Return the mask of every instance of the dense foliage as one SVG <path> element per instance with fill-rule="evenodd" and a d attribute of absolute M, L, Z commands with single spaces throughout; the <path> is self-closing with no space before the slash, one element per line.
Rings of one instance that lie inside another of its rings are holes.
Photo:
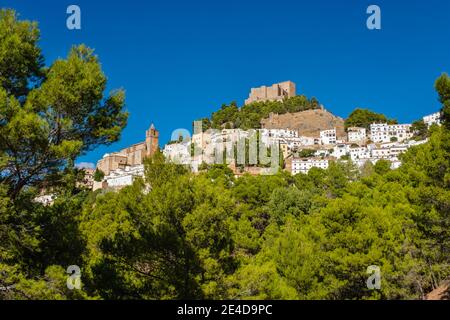
<path fill-rule="evenodd" d="M 85 195 L 77 187 L 77 181 L 83 178 L 83 173 L 73 166 L 77 157 L 101 144 L 109 144 L 119 139 L 121 131 L 126 124 L 127 114 L 122 110 L 124 105 L 124 92 L 119 90 L 105 97 L 106 78 L 93 51 L 83 45 L 72 48 L 66 59 L 58 59 L 49 67 L 44 66 L 44 59 L 38 46 L 39 34 L 36 23 L 18 20 L 14 11 L 1 9 L 0 15 L 0 209 L 0 295 L 4 294 L 8 297 L 32 297 L 33 287 L 44 298 L 54 289 L 55 297 L 63 296 L 65 285 L 61 284 L 56 285 L 53 279 L 65 279 L 64 270 L 51 264 L 65 265 L 80 255 L 78 232 L 76 205 L 80 206 Z M 50 208 L 46 208 L 32 200 L 42 188 L 60 194 L 58 202 Z M 45 288 L 46 278 L 51 288 Z M 69 293 L 72 297 L 78 293 Z"/>
<path fill-rule="evenodd" d="M 369 129 L 371 123 L 385 123 L 394 124 L 398 122 L 394 119 L 388 119 L 385 115 L 374 112 L 367 109 L 362 109 L 358 108 L 351 112 L 349 116 L 345 121 L 345 128 L 354 127 L 361 127 Z"/>
<path fill-rule="evenodd" d="M 17 21 L 13 12 L 0 11 L 0 30 L 0 57 L 10 50 L 16 54 L 0 60 L 1 85 L 0 90 L 0 299 L 176 299 L 180 298 L 251 299 L 418 299 L 450 276 L 450 82 L 447 75 L 441 76 L 435 85 L 443 105 L 444 125 L 430 127 L 428 143 L 412 148 L 402 158 L 404 165 L 393 171 L 385 160 L 358 170 L 349 162 L 333 162 L 327 170 L 314 168 L 306 175 L 293 175 L 280 171 L 277 175 L 235 177 L 226 166 L 213 166 L 196 176 L 182 166 L 168 163 L 160 153 L 146 160 L 144 178 L 117 192 L 90 191 L 75 183 L 83 177 L 72 164 L 77 155 L 102 143 L 109 143 L 118 138 L 127 116 L 122 112 L 123 96 L 120 92 L 103 100 L 105 80 L 95 56 L 85 47 L 74 48 L 66 60 L 59 60 L 47 69 L 41 66 L 36 25 Z M 380 266 L 382 275 L 381 291 L 366 288 L 367 269 L 371 265 Z M 66 285 L 67 266 L 78 265 L 81 269 L 82 288 L 70 290 Z M 53 205 L 46 206 L 33 200 L 42 186 L 58 195 Z M 19 75 L 7 74 L 4 62 L 21 67 Z"/>
<path fill-rule="evenodd" d="M 319 102 L 314 98 L 309 99 L 303 95 L 292 97 L 279 101 L 262 101 L 250 103 L 239 108 L 235 102 L 228 105 L 222 105 L 221 109 L 211 115 L 211 123 L 207 119 L 203 119 L 204 129 L 210 126 L 215 129 L 224 128 L 240 128 L 245 130 L 252 129 L 256 129 L 261 127 L 261 120 L 269 117 L 270 113 L 280 114 L 291 113 L 320 108 Z"/>
<path fill-rule="evenodd" d="M 98 194 L 95 201 L 85 203 L 79 226 L 90 250 L 84 255 L 86 289 L 90 295 L 111 298 L 175 299 L 181 298 L 338 299 L 403 299 L 420 298 L 450 275 L 449 262 L 450 236 L 449 231 L 450 185 L 450 133 L 442 128 L 433 127 L 429 143 L 413 148 L 404 157 L 404 164 L 399 170 L 390 170 L 388 162 L 381 161 L 361 172 L 350 163 L 333 163 L 328 170 L 313 169 L 306 175 L 291 176 L 284 172 L 271 176 L 246 176 L 236 179 L 227 167 L 217 166 L 195 176 L 180 166 L 166 163 L 160 153 L 146 162 L 146 178 L 118 192 Z M 374 264 L 381 268 L 383 282 L 381 291 L 366 288 L 366 268 Z"/>

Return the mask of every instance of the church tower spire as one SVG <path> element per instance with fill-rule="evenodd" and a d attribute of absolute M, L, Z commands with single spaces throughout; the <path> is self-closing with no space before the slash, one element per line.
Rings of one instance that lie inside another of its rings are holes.
<path fill-rule="evenodd" d="M 146 132 L 145 147 L 146 145 L 146 156 L 150 157 L 151 156 L 158 150 L 159 146 L 159 133 L 157 129 L 156 131 L 154 124 L 152 123 L 150 127 Z"/>

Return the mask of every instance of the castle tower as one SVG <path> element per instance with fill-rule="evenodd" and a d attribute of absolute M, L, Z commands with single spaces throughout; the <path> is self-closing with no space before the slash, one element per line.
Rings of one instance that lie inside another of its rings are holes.
<path fill-rule="evenodd" d="M 146 132 L 145 147 L 145 156 L 151 156 L 158 150 L 159 146 L 158 142 L 159 138 L 159 132 L 157 131 L 152 123 L 150 127 Z"/>
<path fill-rule="evenodd" d="M 279 83 L 274 84 L 268 87 L 264 86 L 257 88 L 252 88 L 248 99 L 245 100 L 245 105 L 258 101 L 282 101 L 283 99 L 292 97 L 296 96 L 296 86 L 294 82 L 290 81 L 287 81 Z"/>

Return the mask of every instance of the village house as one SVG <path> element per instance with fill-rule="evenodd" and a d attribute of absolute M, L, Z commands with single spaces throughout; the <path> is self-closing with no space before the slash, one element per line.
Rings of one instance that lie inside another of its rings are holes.
<path fill-rule="evenodd" d="M 185 141 L 183 142 L 166 144 L 163 150 L 163 155 L 169 160 L 175 163 L 180 164 L 190 164 L 191 160 L 191 141 Z"/>
<path fill-rule="evenodd" d="M 322 145 L 331 145 L 336 144 L 336 129 L 330 129 L 328 130 L 324 130 L 320 131 L 320 140 Z"/>
<path fill-rule="evenodd" d="M 380 159 L 388 159 L 390 156 L 391 155 L 390 150 L 389 148 L 376 148 L 371 151 L 371 153 L 373 158 Z"/>
<path fill-rule="evenodd" d="M 107 185 L 103 184 L 103 188 L 107 187 L 108 188 L 119 189 L 129 185 L 132 185 L 136 177 L 144 177 L 144 165 L 135 165 L 133 166 L 126 166 L 122 168 L 111 171 L 110 174 L 104 177 L 104 181 Z"/>
<path fill-rule="evenodd" d="M 411 129 L 411 124 L 401 124 L 389 125 L 386 123 L 374 123 L 370 125 L 370 138 L 373 142 L 378 143 L 390 142 L 395 141 L 402 141 L 411 138 L 413 134 L 410 129 Z"/>
<path fill-rule="evenodd" d="M 327 169 L 329 164 L 329 159 L 315 158 L 294 158 L 292 159 L 291 168 L 291 172 L 293 175 L 301 173 L 306 174 L 307 174 L 310 169 L 314 167 L 323 169 Z"/>
<path fill-rule="evenodd" d="M 424 123 L 429 127 L 434 124 L 440 125 L 441 123 L 441 112 L 437 112 L 432 114 L 424 116 L 423 119 Z"/>
<path fill-rule="evenodd" d="M 340 144 L 336 144 L 333 149 L 332 155 L 337 158 L 340 158 L 349 154 L 350 146 L 349 144 L 345 143 L 338 143 Z"/>
<path fill-rule="evenodd" d="M 347 131 L 348 137 L 348 142 L 359 143 L 364 143 L 366 139 L 366 130 L 365 128 L 357 127 L 349 127 Z"/>
<path fill-rule="evenodd" d="M 353 147 L 349 149 L 350 159 L 355 162 L 356 161 L 360 159 L 369 159 L 370 157 L 370 152 L 368 148 L 366 147 Z"/>

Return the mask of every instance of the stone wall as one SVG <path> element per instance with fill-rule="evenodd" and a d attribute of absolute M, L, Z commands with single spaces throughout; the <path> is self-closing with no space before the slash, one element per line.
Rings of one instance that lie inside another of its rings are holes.
<path fill-rule="evenodd" d="M 249 97 L 245 102 L 245 104 L 249 104 L 253 102 L 260 101 L 278 101 L 295 96 L 296 94 L 296 84 L 290 81 L 278 83 L 269 87 L 263 86 L 256 88 L 252 88 Z"/>

